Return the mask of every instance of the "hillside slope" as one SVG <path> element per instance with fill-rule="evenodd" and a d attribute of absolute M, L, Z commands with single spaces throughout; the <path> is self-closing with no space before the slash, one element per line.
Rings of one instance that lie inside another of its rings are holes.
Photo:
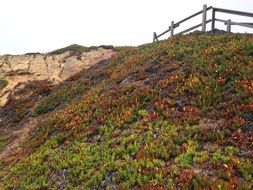
<path fill-rule="evenodd" d="M 222 35 L 193 34 L 184 36 L 179 36 L 169 40 L 144 45 L 137 47 L 118 47 L 116 55 L 109 60 L 103 61 L 67 80 L 62 84 L 55 87 L 49 87 L 39 82 L 29 86 L 23 91 L 13 95 L 12 101 L 5 106 L 2 113 L 5 117 L 0 128 L 4 129 L 8 120 L 9 127 L 19 128 L 36 119 L 28 138 L 18 147 L 18 152 L 7 157 L 0 157 L 0 188 L 5 189 L 161 189 L 220 189 L 224 190 L 239 189 L 252 189 L 253 183 L 253 35 Z M 12 120 L 16 113 L 12 107 L 18 104 L 21 108 L 26 107 L 31 99 L 37 102 L 29 108 L 24 117 Z M 0 137 L 0 152 L 4 152 L 14 138 L 7 132 Z M 23 98 L 14 98 L 18 95 Z"/>

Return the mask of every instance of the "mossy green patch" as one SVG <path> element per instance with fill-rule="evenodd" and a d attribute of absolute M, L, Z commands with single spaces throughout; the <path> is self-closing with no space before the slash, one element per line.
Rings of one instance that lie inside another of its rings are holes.
<path fill-rule="evenodd" d="M 69 51 L 81 53 L 84 52 L 88 52 L 92 50 L 94 50 L 98 47 L 93 46 L 91 47 L 87 47 L 75 44 L 71 44 L 73 45 L 70 45 L 66 47 L 55 50 L 47 54 L 53 55 L 51 54 L 61 54 L 66 52 Z"/>

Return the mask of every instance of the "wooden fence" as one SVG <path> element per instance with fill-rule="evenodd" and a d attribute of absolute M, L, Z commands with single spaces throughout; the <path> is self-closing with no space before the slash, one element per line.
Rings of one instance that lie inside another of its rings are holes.
<path fill-rule="evenodd" d="M 204 5 L 202 10 L 180 21 L 176 23 L 175 24 L 172 20 L 171 24 L 167 30 L 158 35 L 154 31 L 153 36 L 153 42 L 158 41 L 158 38 L 170 32 L 170 37 L 172 37 L 176 35 L 183 34 L 191 31 L 200 27 L 202 27 L 202 31 L 205 32 L 206 30 L 206 25 L 211 22 L 211 31 L 214 32 L 215 28 L 215 22 L 223 22 L 226 26 L 227 24 L 227 32 L 231 32 L 231 27 L 232 25 L 236 25 L 251 28 L 253 28 L 253 23 L 239 22 L 234 22 L 229 19 L 230 20 L 225 20 L 216 18 L 216 13 L 218 12 L 236 15 L 240 16 L 249 17 L 253 18 L 253 13 L 225 9 L 219 8 L 215 8 L 211 6 L 207 8 L 207 5 Z M 176 34 L 173 33 L 175 33 L 175 29 L 179 27 L 180 25 L 181 24 L 201 14 L 202 14 L 202 23 L 198 24 Z M 212 12 L 212 19 L 207 20 L 207 13 L 210 9 Z"/>

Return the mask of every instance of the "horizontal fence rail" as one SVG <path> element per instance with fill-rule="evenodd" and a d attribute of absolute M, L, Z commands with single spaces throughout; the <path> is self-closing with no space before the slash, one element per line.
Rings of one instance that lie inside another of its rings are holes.
<path fill-rule="evenodd" d="M 227 24 L 227 32 L 231 32 L 231 27 L 232 25 L 236 25 L 244 27 L 253 28 L 253 23 L 239 22 L 234 22 L 229 19 L 230 20 L 225 20 L 216 18 L 216 12 L 220 12 L 223 13 L 236 15 L 240 16 L 249 17 L 253 18 L 253 13 L 239 11 L 226 9 L 219 8 L 215 8 L 211 6 L 207 7 L 207 5 L 204 5 L 202 10 L 186 18 L 179 21 L 180 22 L 175 23 L 172 20 L 171 24 L 167 30 L 158 35 L 154 31 L 153 36 L 153 42 L 158 41 L 158 38 L 170 32 L 170 37 L 172 37 L 176 35 L 183 34 L 191 31 L 200 27 L 202 27 L 202 31 L 205 32 L 206 30 L 206 25 L 211 22 L 211 29 L 213 33 L 215 29 L 215 22 L 223 22 L 226 26 Z M 199 24 L 191 27 L 187 29 L 176 34 L 174 30 L 180 26 L 180 24 L 181 24 L 201 14 L 202 14 L 202 22 Z M 212 19 L 207 20 L 207 13 L 210 9 L 212 12 Z"/>

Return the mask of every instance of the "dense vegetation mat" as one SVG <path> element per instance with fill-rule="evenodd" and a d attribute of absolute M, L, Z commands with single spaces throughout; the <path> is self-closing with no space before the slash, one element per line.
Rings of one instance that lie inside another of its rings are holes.
<path fill-rule="evenodd" d="M 0 187 L 4 189 L 154 189 L 218 189 L 222 190 L 241 189 L 253 189 L 253 74 L 253 36 L 247 35 L 222 35 L 216 36 L 204 34 L 198 35 L 192 34 L 184 36 L 179 36 L 169 40 L 144 45 L 137 47 L 123 47 L 117 48 L 117 55 L 110 60 L 101 63 L 75 76 L 56 88 L 42 88 L 47 90 L 27 112 L 15 122 L 22 122 L 23 118 L 34 117 L 52 112 L 49 117 L 40 122 L 28 141 L 22 145 L 22 150 L 18 155 L 15 163 L 2 161 L 0 165 Z M 13 104 L 21 99 L 12 98 Z M 22 100 L 25 106 L 27 101 Z"/>

